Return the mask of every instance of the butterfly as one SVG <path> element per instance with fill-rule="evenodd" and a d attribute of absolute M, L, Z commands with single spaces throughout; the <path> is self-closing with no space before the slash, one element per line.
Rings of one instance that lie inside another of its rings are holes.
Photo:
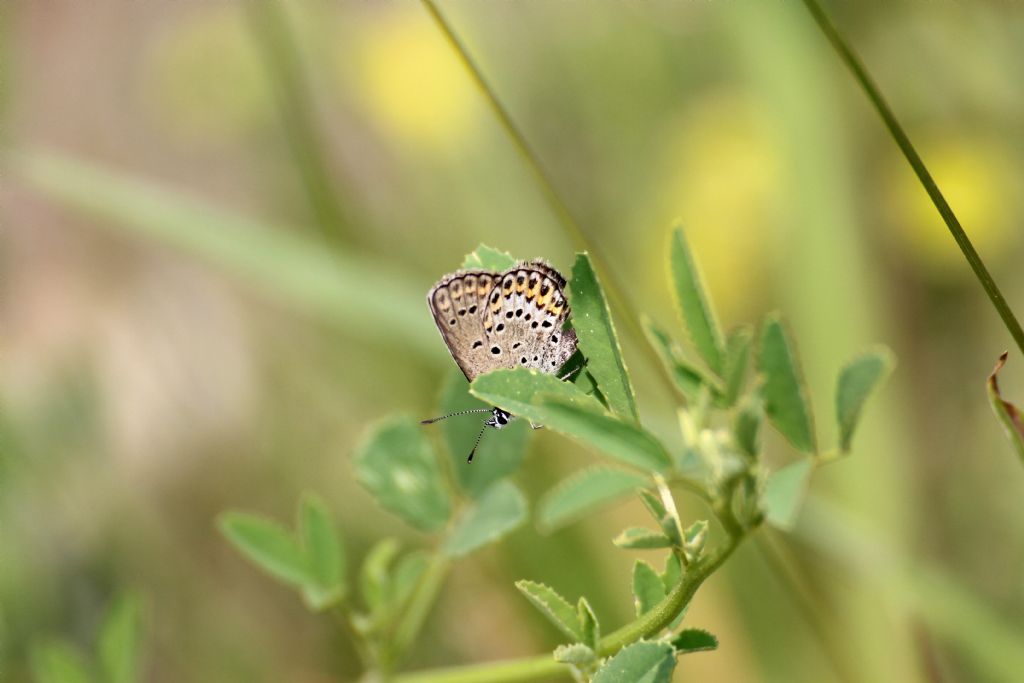
<path fill-rule="evenodd" d="M 570 315 L 570 307 L 564 293 L 566 282 L 559 272 L 542 259 L 519 263 L 503 272 L 480 270 L 460 271 L 444 276 L 427 294 L 428 305 L 442 337 L 456 363 L 471 383 L 478 376 L 497 369 L 523 367 L 555 375 L 577 350 L 577 338 L 573 328 L 563 329 Z M 497 406 L 456 412 L 421 422 L 428 424 L 459 415 L 487 412 L 492 414 L 485 422 L 468 457 L 470 463 L 487 428 L 502 429 L 515 417 Z"/>

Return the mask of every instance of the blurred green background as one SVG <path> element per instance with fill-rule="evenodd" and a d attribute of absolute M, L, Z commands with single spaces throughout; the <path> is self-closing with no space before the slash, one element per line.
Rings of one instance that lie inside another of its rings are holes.
<path fill-rule="evenodd" d="M 7 3 L 0 13 L 0 136 L 3 152 L 0 330 L 0 671 L 7 681 L 27 680 L 31 644 L 57 634 L 89 647 L 102 612 L 119 588 L 135 588 L 146 597 L 146 681 L 331 681 L 357 678 L 356 658 L 331 620 L 308 615 L 292 593 L 258 573 L 220 539 L 212 520 L 225 507 L 242 507 L 289 520 L 301 490 L 314 489 L 333 505 L 353 559 L 384 534 L 414 546 L 424 541 L 374 506 L 352 480 L 348 458 L 367 425 L 395 410 L 428 417 L 452 365 L 425 305 L 425 291 L 480 242 L 568 268 L 574 248 L 508 138 L 423 8 L 415 2 L 56 2 Z M 883 341 L 895 349 L 900 367 L 865 418 L 852 458 L 823 470 L 795 533 L 761 533 L 700 591 L 686 621 L 717 633 L 721 649 L 681 660 L 677 681 L 1011 681 L 1024 670 L 1024 476 L 985 400 L 984 378 L 1010 341 L 921 188 L 862 96 L 797 2 L 457 2 L 442 7 L 542 159 L 562 196 L 625 287 L 632 307 L 674 326 L 664 254 L 672 221 L 683 222 L 726 325 L 781 308 L 793 322 L 820 415 L 831 412 L 832 379 L 844 359 L 870 342 Z M 1024 176 L 1024 8 L 1013 3 L 875 2 L 832 7 L 837 22 L 861 52 L 1017 313 L 1024 314 L 1022 211 Z M 456 566 L 410 665 L 417 668 L 543 653 L 559 639 L 511 585 L 518 578 L 546 581 L 572 597 L 585 591 L 609 626 L 631 618 L 628 581 L 634 554 L 614 549 L 608 539 L 644 514 L 631 502 L 546 538 L 530 526 Z M 537 432 L 519 478 L 532 499 L 594 456 L 552 433 Z M 674 431 L 673 400 L 619 322 L 646 424 L 663 435 Z M 1012 354 L 1002 382 L 1010 397 L 1024 402 L 1024 359 Z"/>

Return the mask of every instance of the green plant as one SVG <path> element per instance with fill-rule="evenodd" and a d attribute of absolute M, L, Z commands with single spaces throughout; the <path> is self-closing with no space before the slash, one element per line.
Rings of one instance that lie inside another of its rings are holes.
<path fill-rule="evenodd" d="M 604 294 L 587 253 L 576 254 L 569 287 L 574 324 L 587 365 L 574 384 L 521 368 L 487 373 L 466 387 L 460 376 L 446 386 L 439 409 L 442 413 L 495 404 L 521 418 L 488 442 L 486 455 L 469 466 L 462 460 L 475 426 L 450 420 L 440 428 L 447 458 L 437 451 L 428 433 L 408 416 L 391 417 L 370 430 L 352 458 L 357 479 L 382 507 L 435 539 L 430 548 L 401 552 L 395 539 L 382 539 L 363 559 L 357 581 L 348 581 L 342 544 L 325 503 L 310 495 L 302 498 L 296 532 L 250 513 L 225 512 L 218 522 L 223 533 L 243 554 L 268 573 L 298 589 L 310 609 L 335 611 L 350 631 L 368 673 L 403 682 L 520 681 L 563 675 L 591 681 L 668 681 L 680 655 L 717 647 L 717 639 L 700 629 L 678 629 L 690 601 L 703 582 L 725 562 L 740 543 L 766 522 L 784 529 L 793 524 L 815 468 L 847 453 L 866 399 L 892 367 L 891 353 L 879 347 L 854 358 L 839 372 L 835 403 L 839 442 L 830 450 L 820 447 L 795 345 L 779 315 L 768 315 L 757 331 L 745 325 L 723 335 L 681 229 L 672 235 L 669 263 L 676 302 L 694 354 L 685 353 L 669 334 L 647 319 L 643 325 L 679 398 L 679 439 L 665 444 L 642 426 L 635 396 Z M 520 465 L 526 443 L 528 420 L 575 440 L 613 461 L 576 472 L 540 498 L 535 518 L 542 531 L 558 528 L 632 494 L 638 496 L 653 518 L 651 528 L 628 528 L 614 537 L 614 545 L 630 551 L 667 550 L 661 570 L 640 559 L 634 565 L 632 588 L 636 619 L 616 629 L 604 629 L 584 595 L 574 604 L 534 578 L 517 582 L 517 589 L 565 634 L 566 642 L 549 655 L 507 662 L 411 673 L 398 673 L 452 563 L 497 540 L 527 520 L 526 496 L 509 478 Z M 761 429 L 766 420 L 800 456 L 770 474 L 763 463 Z M 510 256 L 481 245 L 463 265 L 503 269 L 516 261 Z M 682 520 L 674 499 L 680 491 L 701 499 L 711 514 L 708 519 Z"/>
<path fill-rule="evenodd" d="M 94 656 L 88 657 L 70 642 L 55 638 L 37 643 L 32 649 L 31 664 L 33 676 L 37 683 L 134 683 L 143 679 L 140 672 L 142 604 L 138 596 L 127 593 L 118 597 L 112 604 L 100 627 Z"/>

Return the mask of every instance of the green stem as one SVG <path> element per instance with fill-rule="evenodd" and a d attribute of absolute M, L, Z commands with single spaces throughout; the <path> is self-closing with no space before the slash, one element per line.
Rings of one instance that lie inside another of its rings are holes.
<path fill-rule="evenodd" d="M 576 248 L 589 253 L 595 268 L 603 282 L 610 299 L 634 336 L 644 342 L 641 346 L 648 360 L 657 371 L 656 375 L 664 381 L 670 392 L 675 392 L 674 385 L 661 370 L 661 363 L 656 350 L 643 332 L 642 325 L 625 295 L 620 283 L 609 268 L 600 250 L 587 236 L 555 188 L 553 181 L 523 133 L 499 99 L 466 48 L 433 0 L 420 0 L 423 4 L 468 72 L 531 172 L 541 192 Z"/>
<path fill-rule="evenodd" d="M 290 31 L 284 11 L 275 0 L 256 0 L 248 3 L 253 33 L 260 47 L 277 99 L 284 131 L 297 168 L 301 175 L 304 189 L 316 220 L 323 234 L 330 240 L 339 241 L 346 236 L 346 224 L 343 211 L 336 198 L 336 191 L 327 162 L 322 151 L 325 146 L 314 122 L 312 99 L 295 41 Z"/>
<path fill-rule="evenodd" d="M 436 600 L 451 565 L 451 560 L 440 551 L 436 551 L 424 572 L 405 610 L 405 614 L 397 626 L 391 642 L 390 654 L 391 664 L 397 663 L 407 653 L 408 649 L 415 640 Z"/>
<path fill-rule="evenodd" d="M 670 625 L 691 599 L 702 583 L 724 563 L 740 543 L 743 537 L 731 537 L 726 545 L 690 566 L 670 593 L 650 611 L 601 639 L 597 648 L 599 657 L 610 656 L 625 646 L 638 640 L 654 636 Z M 549 655 L 514 660 L 433 670 L 396 676 L 392 679 L 393 683 L 510 683 L 545 680 L 568 676 L 568 669 Z"/>
<path fill-rule="evenodd" d="M 476 665 L 454 667 L 407 674 L 395 677 L 392 683 L 513 683 L 529 681 L 540 681 L 568 677 L 569 671 L 565 665 L 556 661 L 549 654 L 541 656 Z"/>
<path fill-rule="evenodd" d="M 1024 332 L 981 258 L 908 137 L 858 56 L 838 32 L 834 25 L 816 0 L 802 0 L 820 29 L 854 77 L 876 110 L 891 135 L 917 176 L 946 225 L 971 268 L 1020 350 L 1024 354 Z"/>

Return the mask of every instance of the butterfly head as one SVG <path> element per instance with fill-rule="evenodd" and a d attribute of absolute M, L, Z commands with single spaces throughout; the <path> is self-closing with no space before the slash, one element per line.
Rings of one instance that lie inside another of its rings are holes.
<path fill-rule="evenodd" d="M 509 424 L 513 416 L 509 413 L 497 407 L 493 407 L 491 410 L 491 417 L 485 421 L 484 425 L 500 430 Z"/>

